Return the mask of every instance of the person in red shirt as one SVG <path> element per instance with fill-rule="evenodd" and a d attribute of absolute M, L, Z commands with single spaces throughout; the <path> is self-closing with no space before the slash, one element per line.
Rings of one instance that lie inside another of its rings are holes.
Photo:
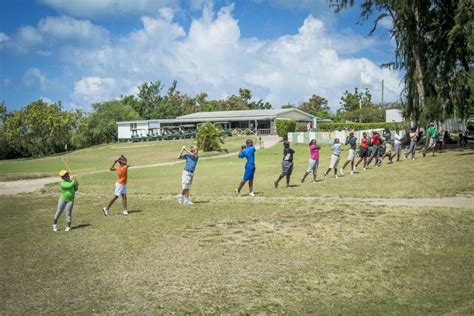
<path fill-rule="evenodd" d="M 113 197 L 110 201 L 107 206 L 103 208 L 103 212 L 105 216 L 109 216 L 109 209 L 120 195 L 122 198 L 123 211 L 122 212 L 123 215 L 128 215 L 127 204 L 126 183 L 127 185 L 127 174 L 129 165 L 127 163 L 127 158 L 122 155 L 118 159 L 114 161 L 113 165 L 110 167 L 110 171 L 116 171 L 118 179 L 115 185 L 115 192 Z M 115 167 L 118 162 L 119 166 Z"/>
<path fill-rule="evenodd" d="M 363 132 L 363 136 L 362 136 L 359 154 L 360 159 L 359 160 L 356 164 L 354 170 L 357 170 L 357 168 L 362 161 L 364 161 L 364 165 L 363 169 L 366 170 L 366 163 L 368 155 L 369 140 L 366 132 Z"/>
<path fill-rule="evenodd" d="M 380 137 L 378 133 L 374 130 L 372 132 L 372 151 L 371 155 L 366 164 L 366 166 L 370 165 L 371 161 L 375 158 L 375 166 L 378 167 L 380 166 L 379 154 L 380 148 Z"/>

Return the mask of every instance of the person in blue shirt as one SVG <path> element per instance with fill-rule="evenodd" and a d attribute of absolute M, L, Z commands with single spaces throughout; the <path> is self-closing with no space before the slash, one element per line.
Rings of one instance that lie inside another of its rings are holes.
<path fill-rule="evenodd" d="M 189 205 L 193 204 L 189 198 L 190 190 L 196 166 L 199 158 L 198 151 L 197 147 L 193 146 L 189 150 L 184 146 L 183 146 L 179 155 L 178 159 L 185 159 L 185 165 L 184 169 L 182 173 L 182 192 L 177 197 L 179 204 Z"/>
<path fill-rule="evenodd" d="M 255 152 L 256 150 L 251 139 L 248 139 L 245 146 L 242 146 L 238 156 L 240 158 L 246 158 L 247 161 L 245 165 L 245 171 L 242 179 L 237 189 L 235 189 L 235 193 L 238 197 L 240 195 L 240 191 L 247 181 L 249 182 L 249 195 L 253 197 L 255 196 L 253 189 L 253 184 L 255 169 L 256 171 L 255 164 Z"/>

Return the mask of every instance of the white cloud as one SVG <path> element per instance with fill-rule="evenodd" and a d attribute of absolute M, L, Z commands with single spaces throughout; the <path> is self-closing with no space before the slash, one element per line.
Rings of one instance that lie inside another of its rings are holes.
<path fill-rule="evenodd" d="M 46 103 L 50 104 L 54 103 L 50 98 L 46 97 L 42 96 L 44 97 L 39 97 L 38 100 L 42 100 Z"/>
<path fill-rule="evenodd" d="M 99 77 L 85 77 L 75 82 L 74 91 L 72 97 L 77 103 L 85 105 L 89 105 L 93 103 L 116 98 L 118 93 L 115 79 L 108 77 L 103 78 Z"/>
<path fill-rule="evenodd" d="M 0 43 L 5 42 L 9 40 L 9 36 L 7 34 L 0 32 Z"/>
<path fill-rule="evenodd" d="M 6 42 L 5 47 L 10 48 L 19 53 L 26 53 L 34 51 L 40 47 L 37 53 L 42 56 L 48 56 L 52 55 L 52 49 L 58 45 L 72 44 L 85 46 L 104 43 L 108 41 L 109 33 L 105 28 L 94 24 L 87 20 L 75 19 L 64 15 L 59 17 L 46 17 L 41 19 L 36 26 L 23 26 L 19 28 L 11 40 L 5 33 L 0 33 L 0 44 Z"/>
<path fill-rule="evenodd" d="M 330 31 L 322 20 L 309 16 L 304 21 L 296 34 L 291 34 L 270 40 L 242 37 L 238 22 L 232 15 L 233 6 L 224 7 L 216 12 L 208 2 L 202 2 L 203 9 L 202 17 L 192 21 L 188 32 L 179 24 L 173 21 L 173 9 L 162 9 L 160 16 L 142 16 L 142 27 L 121 37 L 102 42 L 95 42 L 89 46 L 71 45 L 62 46 L 59 52 L 59 62 L 76 78 L 70 100 L 64 100 L 84 107 L 92 103 L 116 98 L 121 95 L 136 91 L 136 85 L 141 82 L 161 80 L 166 85 L 178 79 L 178 91 L 192 95 L 204 91 L 212 98 L 223 98 L 238 92 L 239 87 L 252 89 L 254 98 L 268 101 L 276 108 L 288 102 L 297 103 L 304 101 L 314 94 L 326 97 L 333 109 L 338 108 L 340 98 L 345 90 L 351 90 L 359 86 L 359 78 L 362 72 L 362 89 L 369 88 L 377 102 L 380 98 L 380 80 L 385 79 L 385 101 L 397 101 L 401 89 L 399 73 L 381 68 L 369 59 L 350 57 L 364 49 L 370 49 L 378 46 L 375 41 L 351 33 L 343 34 Z M 52 31 L 49 26 L 51 22 L 75 25 L 77 20 L 61 18 L 38 24 L 39 34 L 45 37 L 64 38 L 72 34 L 79 37 L 94 31 L 96 26 L 82 21 L 78 30 L 73 27 Z"/>
<path fill-rule="evenodd" d="M 178 9 L 179 1 L 171 0 L 39 0 L 43 3 L 59 11 L 72 16 L 83 17 L 111 16 L 122 15 L 158 15 L 160 10 L 161 9 L 167 7 L 174 9 Z"/>
<path fill-rule="evenodd" d="M 61 16 L 59 17 L 47 17 L 40 20 L 37 27 L 39 32 L 50 39 L 56 39 L 61 41 L 68 40 L 78 40 L 96 42 L 104 40 L 108 36 L 109 32 L 104 28 L 93 24 L 89 21 L 76 19 L 66 16 Z"/>
<path fill-rule="evenodd" d="M 23 82 L 27 88 L 34 89 L 40 89 L 40 90 L 44 89 L 47 79 L 45 75 L 41 73 L 41 71 L 37 68 L 30 68 L 24 73 L 23 78 Z"/>

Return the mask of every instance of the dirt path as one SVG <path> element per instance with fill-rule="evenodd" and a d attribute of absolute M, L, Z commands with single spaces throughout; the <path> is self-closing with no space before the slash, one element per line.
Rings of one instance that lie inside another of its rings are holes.
<path fill-rule="evenodd" d="M 26 180 L 20 180 L 4 182 L 0 182 L 0 195 L 13 195 L 21 193 L 30 193 L 39 190 L 48 184 L 59 182 L 58 177 L 48 177 L 46 178 L 42 178 Z"/>
<path fill-rule="evenodd" d="M 59 182 L 59 177 L 48 177 L 46 178 L 42 178 L 25 180 L 21 180 L 0 182 L 0 195 L 14 195 L 22 193 L 28 193 L 37 191 L 43 188 L 45 185 Z M 129 169 L 136 169 L 156 167 L 174 165 L 183 163 L 183 161 L 174 161 L 170 162 L 160 163 L 145 165 L 133 166 Z M 264 143 L 264 148 L 269 148 L 274 146 L 279 143 L 280 139 L 278 136 L 262 136 L 262 140 Z M 199 160 L 207 160 L 233 156 L 237 154 L 236 152 L 202 158 Z M 93 171 L 81 173 L 78 175 L 83 175 L 108 172 L 108 170 L 96 170 L 98 171 Z"/>

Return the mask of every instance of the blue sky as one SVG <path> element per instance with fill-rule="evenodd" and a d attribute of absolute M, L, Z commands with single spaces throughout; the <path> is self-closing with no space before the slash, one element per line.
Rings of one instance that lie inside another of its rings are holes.
<path fill-rule="evenodd" d="M 251 0 L 233 1 L 185 0 L 2 0 L 0 4 L 0 100 L 4 100 L 10 110 L 19 108 L 39 98 L 49 101 L 61 101 L 67 109 L 81 108 L 89 111 L 91 103 L 114 99 L 124 95 L 136 93 L 136 87 L 140 82 L 161 80 L 166 87 L 176 78 L 179 91 L 192 96 L 201 92 L 207 92 L 210 98 L 223 98 L 237 93 L 239 88 L 250 88 L 255 98 L 270 102 L 276 108 L 289 102 L 297 104 L 316 94 L 326 97 L 333 111 L 339 106 L 339 99 L 344 91 L 360 85 L 372 91 L 375 101 L 380 101 L 382 78 L 385 82 L 385 101 L 397 101 L 401 92 L 400 73 L 379 66 L 394 59 L 393 44 L 388 34 L 389 21 L 383 21 L 379 31 L 372 37 L 366 37 L 371 25 L 370 21 L 362 25 L 356 24 L 359 10 L 357 6 L 335 14 L 325 0 Z"/>

